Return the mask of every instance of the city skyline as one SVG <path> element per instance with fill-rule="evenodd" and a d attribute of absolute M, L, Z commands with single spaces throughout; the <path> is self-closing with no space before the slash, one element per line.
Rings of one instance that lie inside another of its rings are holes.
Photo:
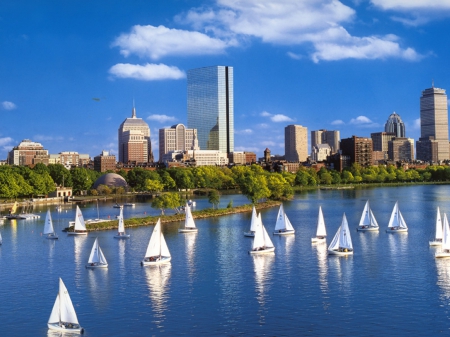
<path fill-rule="evenodd" d="M 187 124 L 187 70 L 216 65 L 228 65 L 234 69 L 234 146 L 236 151 L 254 151 L 259 157 L 267 146 L 273 154 L 284 154 L 284 126 L 291 124 L 305 125 L 309 130 L 339 130 L 342 138 L 356 136 L 369 137 L 371 132 L 381 132 L 388 116 L 395 110 L 406 124 L 406 137 L 418 139 L 420 135 L 420 96 L 422 91 L 433 86 L 450 90 L 449 63 L 450 51 L 440 38 L 449 26 L 450 4 L 444 3 L 431 6 L 424 0 L 401 3 L 378 0 L 356 1 L 267 1 L 264 6 L 255 6 L 260 2 L 248 0 L 238 4 L 226 0 L 204 2 L 155 1 L 129 4 L 66 3 L 22 1 L 0 3 L 1 80 L 0 85 L 0 159 L 6 159 L 8 151 L 25 139 L 42 143 L 49 152 L 74 151 L 94 156 L 106 149 L 117 156 L 117 127 L 129 113 L 134 98 L 138 113 L 150 126 L 154 158 L 158 158 L 158 130 L 178 123 Z"/>

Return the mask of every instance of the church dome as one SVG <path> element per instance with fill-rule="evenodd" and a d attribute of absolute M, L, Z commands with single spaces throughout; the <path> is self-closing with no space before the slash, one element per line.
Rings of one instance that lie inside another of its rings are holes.
<path fill-rule="evenodd" d="M 117 174 L 113 173 L 107 173 L 98 178 L 95 182 L 93 186 L 94 189 L 101 185 L 105 185 L 111 187 L 126 187 L 128 186 L 126 180 L 121 176 Z"/>

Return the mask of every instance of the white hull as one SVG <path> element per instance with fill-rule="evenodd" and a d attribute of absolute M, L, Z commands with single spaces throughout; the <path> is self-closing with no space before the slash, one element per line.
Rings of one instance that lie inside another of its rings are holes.
<path fill-rule="evenodd" d="M 179 231 L 177 232 L 182 233 L 194 233 L 198 232 L 198 228 L 181 228 L 177 230 Z"/>
<path fill-rule="evenodd" d="M 84 333 L 84 329 L 82 327 L 76 328 L 68 328 L 60 326 L 59 323 L 48 323 L 48 328 L 52 330 L 63 332 L 72 333 L 70 332 L 79 333 Z"/>
<path fill-rule="evenodd" d="M 435 254 L 435 258 L 450 258 L 450 252 L 439 252 Z"/>
<path fill-rule="evenodd" d="M 386 230 L 386 233 L 404 233 L 408 232 L 408 229 L 402 228 L 390 228 Z"/>
<path fill-rule="evenodd" d="M 96 264 L 92 265 L 88 264 L 89 265 L 84 266 L 88 269 L 104 268 L 107 268 L 108 266 L 108 264 Z"/>
<path fill-rule="evenodd" d="M 432 246 L 440 246 L 442 245 L 442 241 L 429 241 L 429 245 Z"/>
<path fill-rule="evenodd" d="M 357 231 L 379 231 L 379 227 L 359 227 L 358 226 Z"/>
<path fill-rule="evenodd" d="M 46 236 L 46 239 L 58 239 L 58 236 L 55 234 L 50 234 Z"/>
<path fill-rule="evenodd" d="M 326 243 L 326 238 L 321 238 L 313 237 L 315 238 L 311 238 L 311 243 Z"/>
<path fill-rule="evenodd" d="M 169 263 L 171 261 L 171 257 L 162 257 L 158 260 L 154 261 L 144 261 L 146 260 L 141 261 L 141 265 L 144 266 L 160 265 L 162 264 Z"/>
<path fill-rule="evenodd" d="M 330 255 L 343 256 L 353 255 L 353 251 L 346 251 L 348 252 L 342 251 L 332 250 L 328 250 L 328 254 Z"/>
<path fill-rule="evenodd" d="M 284 231 L 277 231 L 273 232 L 273 235 L 288 235 L 295 234 L 295 230 L 286 230 Z"/>
<path fill-rule="evenodd" d="M 87 235 L 87 232 L 67 232 L 68 235 Z"/>
<path fill-rule="evenodd" d="M 244 232 L 244 236 L 247 237 L 254 237 L 255 233 L 254 235 L 254 232 Z"/>
<path fill-rule="evenodd" d="M 118 234 L 113 236 L 115 237 L 113 238 L 124 239 L 130 238 L 130 235 L 128 234 L 124 234 L 120 235 Z"/>
<path fill-rule="evenodd" d="M 270 247 L 272 248 L 265 248 L 261 250 L 255 250 L 249 251 L 249 254 L 262 254 L 271 253 L 275 251 L 275 247 Z"/>

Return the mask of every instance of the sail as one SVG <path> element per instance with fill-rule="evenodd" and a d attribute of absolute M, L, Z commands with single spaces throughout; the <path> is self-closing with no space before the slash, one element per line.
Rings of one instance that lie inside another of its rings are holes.
<path fill-rule="evenodd" d="M 398 210 L 399 221 L 398 221 L 399 223 L 399 227 L 403 229 L 407 229 L 408 228 L 404 219 L 401 212 L 399 211 Z"/>
<path fill-rule="evenodd" d="M 18 205 L 17 200 L 13 205 L 11 209 L 11 214 L 13 214 L 17 211 Z"/>
<path fill-rule="evenodd" d="M 371 209 L 370 211 L 370 227 L 373 227 L 378 228 L 379 226 L 375 217 Z"/>
<path fill-rule="evenodd" d="M 168 257 L 172 256 L 171 255 L 166 242 L 163 234 L 161 232 L 161 241 L 160 239 L 161 247 L 160 251 L 161 256 Z"/>
<path fill-rule="evenodd" d="M 394 227 L 398 227 L 399 226 L 398 213 L 398 202 L 396 202 L 392 212 L 391 215 L 388 226 L 390 228 Z"/>
<path fill-rule="evenodd" d="M 339 243 L 341 228 L 341 226 L 340 226 L 337 231 L 333 239 L 328 248 L 330 250 L 337 250 L 339 247 Z"/>
<path fill-rule="evenodd" d="M 437 207 L 437 214 L 436 223 L 435 238 L 436 240 L 444 238 L 443 237 L 443 227 L 441 218 L 440 211 L 439 207 Z"/>
<path fill-rule="evenodd" d="M 78 321 L 77 316 L 70 297 L 66 287 L 65 286 L 61 278 L 60 277 L 59 291 L 59 295 L 58 295 L 60 302 L 59 306 L 60 312 L 60 321 L 65 322 L 71 323 L 78 324 Z"/>
<path fill-rule="evenodd" d="M 262 227 L 262 223 L 260 213 L 257 217 L 256 221 L 255 236 L 254 234 L 252 249 L 254 250 L 257 248 L 263 247 L 264 245 L 264 233 Z"/>
<path fill-rule="evenodd" d="M 285 220 L 285 215 L 284 211 L 283 204 L 281 204 L 279 210 L 277 217 L 276 225 L 275 227 L 275 231 L 282 230 L 286 229 Z"/>
<path fill-rule="evenodd" d="M 342 248 L 352 249 L 353 247 L 349 229 L 347 219 L 344 213 L 340 230 L 339 243 L 339 247 Z"/>
<path fill-rule="evenodd" d="M 98 242 L 98 238 L 96 238 L 96 239 L 91 250 L 91 252 L 89 258 L 88 263 L 96 263 L 100 262 L 99 255 L 99 249 Z"/>
<path fill-rule="evenodd" d="M 325 237 L 326 236 L 326 232 L 325 223 L 322 211 L 321 206 L 319 206 L 319 212 L 317 226 L 316 236 L 321 236 Z"/>
<path fill-rule="evenodd" d="M 252 215 L 251 222 L 250 231 L 254 232 L 256 231 L 257 221 L 258 221 L 257 216 L 256 209 L 254 205 L 252 211 Z"/>
<path fill-rule="evenodd" d="M 171 256 L 169 251 L 165 240 L 163 235 L 161 231 L 161 223 L 159 218 L 158 221 L 154 228 L 152 235 L 149 242 L 145 256 L 145 257 L 158 256 Z"/>
<path fill-rule="evenodd" d="M 186 213 L 185 222 L 185 228 L 196 228 L 196 227 L 192 214 L 191 209 L 186 203 L 185 210 L 185 215 Z"/>
<path fill-rule="evenodd" d="M 124 209 L 120 208 L 120 212 L 118 222 L 118 233 L 125 233 L 124 221 L 123 216 L 123 210 Z"/>
<path fill-rule="evenodd" d="M 359 227 L 365 226 L 369 226 L 371 222 L 370 219 L 370 214 L 369 201 L 366 202 L 366 203 L 363 211 L 361 217 L 359 224 Z"/>
<path fill-rule="evenodd" d="M 60 321 L 60 305 L 59 307 L 60 301 L 59 294 L 58 294 L 55 301 L 51 314 L 49 318 L 48 323 L 59 323 Z"/>
<path fill-rule="evenodd" d="M 443 232 L 442 245 L 441 247 L 442 251 L 450 249 L 450 232 L 449 223 L 446 215 L 444 212 L 444 219 Z"/>
<path fill-rule="evenodd" d="M 266 248 L 270 248 L 274 247 L 274 246 L 271 239 L 266 230 L 262 222 L 262 220 L 260 220 L 261 222 L 262 232 L 263 230 L 264 246 Z M 261 214 L 260 217 L 261 219 Z"/>
<path fill-rule="evenodd" d="M 289 219 L 285 213 L 285 226 L 286 230 L 293 231 L 294 231 L 294 229 Z"/>
<path fill-rule="evenodd" d="M 98 255 L 99 263 L 102 264 L 107 264 L 107 261 L 99 245 L 98 246 Z"/>
<path fill-rule="evenodd" d="M 2 236 L 0 232 L 0 244 L 2 244 Z"/>
<path fill-rule="evenodd" d="M 74 230 L 77 231 L 86 231 L 86 228 L 84 218 L 80 209 L 78 205 L 77 205 L 76 209 L 75 222 Z"/>
<path fill-rule="evenodd" d="M 54 232 L 50 210 L 48 210 L 46 216 L 44 229 L 44 233 L 42 234 L 53 234 Z"/>

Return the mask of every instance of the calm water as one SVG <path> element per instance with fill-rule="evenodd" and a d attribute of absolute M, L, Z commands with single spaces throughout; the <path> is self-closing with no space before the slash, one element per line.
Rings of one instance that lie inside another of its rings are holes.
<path fill-rule="evenodd" d="M 0 228 L 4 243 L 0 248 L 0 336 L 44 336 L 48 334 L 46 324 L 57 293 L 58 277 L 62 278 L 68 289 L 86 336 L 147 336 L 158 335 L 211 336 L 215 335 L 278 336 L 311 336 L 448 335 L 450 324 L 450 260 L 434 260 L 435 248 L 428 247 L 428 241 L 433 237 L 436 207 L 450 214 L 450 186 L 411 186 L 407 187 L 360 190 L 318 191 L 296 196 L 295 200 L 285 203 L 285 209 L 296 230 L 295 237 L 273 237 L 276 251 L 274 256 L 252 256 L 248 254 L 252 240 L 243 236 L 250 223 L 250 213 L 196 221 L 199 234 L 177 234 L 178 224 L 164 225 L 164 232 L 173 262 L 165 267 L 140 267 L 153 227 L 130 228 L 131 239 L 122 241 L 113 238 L 114 231 L 91 232 L 87 237 L 69 237 L 61 231 L 73 217 L 75 208 L 68 208 L 60 213 L 54 212 L 53 217 L 60 239 L 56 241 L 45 240 L 42 235 L 45 208 L 37 209 L 42 218 L 36 221 L 5 222 Z M 310 237 L 314 236 L 319 204 L 323 209 L 330 242 L 345 212 L 351 228 L 356 228 L 367 198 L 381 227 L 379 233 L 365 233 L 351 232 L 355 253 L 353 257 L 327 257 L 325 245 L 311 246 Z M 396 199 L 409 227 L 408 234 L 388 234 L 384 232 Z M 86 270 L 85 265 L 96 236 L 109 263 L 108 270 Z M 125 209 L 125 217 L 159 213 L 145 204 L 139 204 L 133 209 Z M 273 231 L 278 208 L 273 208 L 262 213 L 264 223 L 269 232 Z M 100 217 L 114 217 L 118 212 L 110 204 L 99 203 Z M 86 218 L 96 217 L 98 212 L 94 203 L 81 208 Z M 222 199 L 222 208 L 232 198 L 235 206 L 247 202 L 242 196 L 227 196 Z M 197 208 L 208 207 L 207 200 L 197 200 Z"/>

